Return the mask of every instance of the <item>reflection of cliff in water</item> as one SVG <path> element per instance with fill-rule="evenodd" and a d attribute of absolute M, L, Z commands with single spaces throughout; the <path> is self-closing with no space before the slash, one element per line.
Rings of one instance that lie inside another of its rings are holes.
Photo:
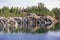
<path fill-rule="evenodd" d="M 55 23 L 56 20 L 50 16 L 38 16 L 34 14 L 31 14 L 25 17 L 10 17 L 9 19 L 4 17 L 0 17 L 0 31 L 5 31 L 3 30 L 8 31 L 14 31 L 16 29 L 20 29 L 24 28 L 25 30 L 25 28 L 30 30 L 33 31 L 37 30 L 38 29 L 47 28 L 48 29 L 52 27 L 56 22 Z"/>
<path fill-rule="evenodd" d="M 60 23 L 56 23 L 51 29 L 50 27 L 50 30 L 57 31 L 59 31 L 60 29 Z"/>

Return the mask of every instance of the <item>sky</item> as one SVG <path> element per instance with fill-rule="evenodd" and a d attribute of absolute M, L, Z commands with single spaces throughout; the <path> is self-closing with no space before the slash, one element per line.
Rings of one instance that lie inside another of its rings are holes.
<path fill-rule="evenodd" d="M 8 6 L 10 9 L 13 5 L 13 7 L 25 7 L 26 8 L 28 6 L 33 6 L 33 5 L 37 6 L 39 2 L 40 2 L 44 3 L 47 8 L 50 9 L 55 8 L 57 8 L 55 7 L 60 8 L 60 0 L 0 0 L 0 8 L 2 8 L 4 6 Z"/>

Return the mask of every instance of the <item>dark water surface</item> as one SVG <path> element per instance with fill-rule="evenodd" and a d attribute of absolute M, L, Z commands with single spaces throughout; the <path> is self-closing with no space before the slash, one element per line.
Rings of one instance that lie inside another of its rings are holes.
<path fill-rule="evenodd" d="M 0 40 L 60 40 L 60 32 L 58 31 L 54 32 L 56 31 L 50 31 L 46 33 L 37 33 L 31 34 L 33 33 L 0 33 Z"/>

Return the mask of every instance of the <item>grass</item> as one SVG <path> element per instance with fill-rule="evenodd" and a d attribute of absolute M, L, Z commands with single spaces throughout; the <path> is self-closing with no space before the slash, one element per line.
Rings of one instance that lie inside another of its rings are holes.
<path fill-rule="evenodd" d="M 7 17 L 5 18 L 12 17 L 23 17 L 27 15 L 27 13 L 22 13 L 18 14 L 14 13 L 4 13 L 6 14 L 0 13 L 0 16 Z"/>

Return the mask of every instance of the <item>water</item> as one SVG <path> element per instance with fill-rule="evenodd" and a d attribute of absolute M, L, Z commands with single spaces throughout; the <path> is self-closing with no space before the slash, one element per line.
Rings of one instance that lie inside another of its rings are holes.
<path fill-rule="evenodd" d="M 0 31 L 0 40 L 60 40 L 60 27 L 58 23 L 56 26 L 55 24 L 55 28 L 54 26 L 51 30 L 46 31 L 46 30 L 43 31 L 41 30 L 38 31 L 38 33 L 30 33 L 31 32 L 27 33 L 1 33 Z M 41 33 L 39 33 L 41 31 L 43 32 Z"/>
<path fill-rule="evenodd" d="M 35 34 L 29 33 L 0 33 L 0 40 L 60 40 L 60 31 L 49 31 L 46 33 L 33 33 Z"/>

